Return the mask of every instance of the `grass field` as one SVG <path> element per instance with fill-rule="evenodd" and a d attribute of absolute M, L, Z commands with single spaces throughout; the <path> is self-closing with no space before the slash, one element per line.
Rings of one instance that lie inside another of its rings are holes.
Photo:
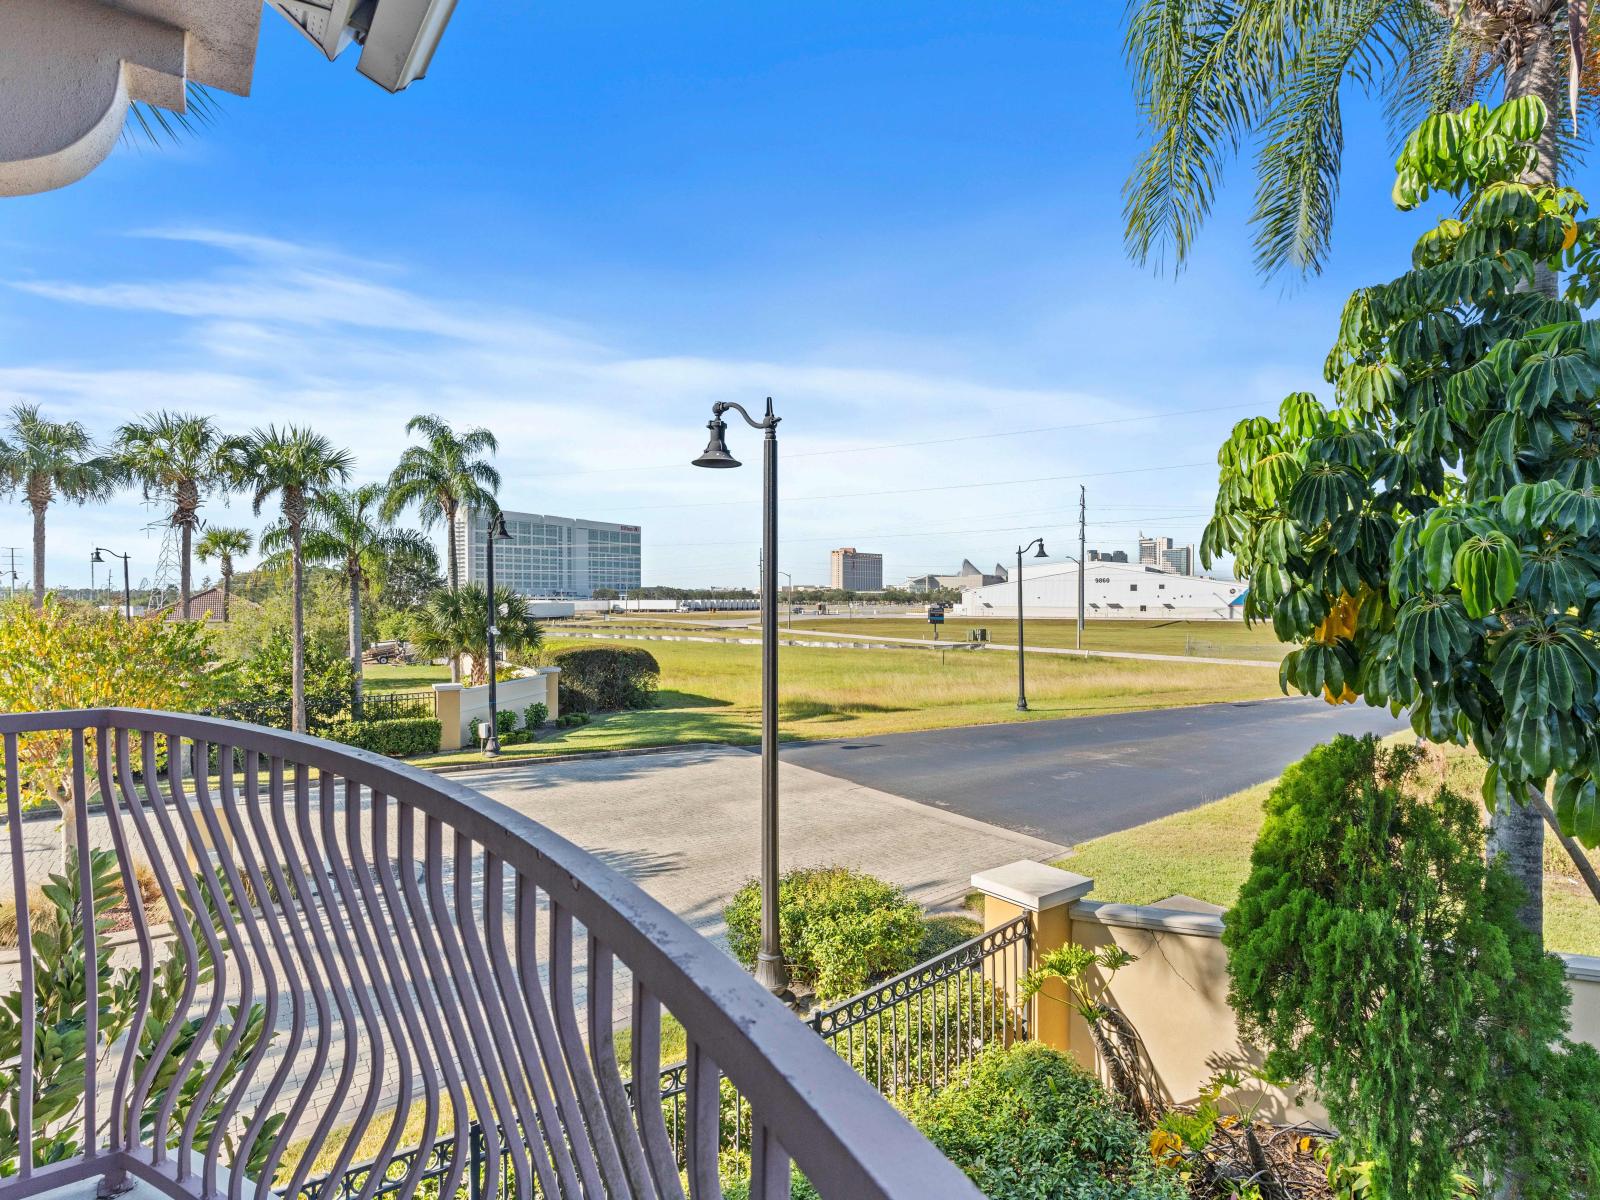
<path fill-rule="evenodd" d="M 1085 623 L 1084 649 L 1279 661 L 1289 648 L 1276 640 L 1269 625 L 1248 626 L 1242 621 L 1131 621 L 1091 620 Z M 858 618 L 795 618 L 794 633 L 804 630 L 820 633 L 837 632 L 932 639 L 932 628 L 924 617 Z M 986 628 L 992 641 L 1015 644 L 1015 619 L 949 618 L 940 627 L 939 638 L 946 642 L 965 642 L 972 628 Z M 1069 648 L 1076 646 L 1076 624 L 1073 620 L 1036 619 L 1026 621 L 1026 635 L 1029 645 Z"/>
<path fill-rule="evenodd" d="M 780 717 L 782 736 L 795 739 L 845 737 L 1018 720 L 1035 720 L 1278 696 L 1277 676 L 1260 668 L 1042 656 L 1028 663 L 1029 712 L 1016 711 L 1016 659 L 1012 656 L 957 649 L 831 649 L 780 647 Z M 759 739 L 759 646 L 698 642 L 660 642 L 647 645 L 663 669 L 657 708 L 609 714 L 535 743 L 506 748 L 505 758 L 709 741 L 749 745 Z M 552 637 L 549 649 L 594 643 Z M 424 761 L 433 765 L 450 759 L 442 756 Z"/>
<path fill-rule="evenodd" d="M 1264 784 L 1198 808 L 1082 844 L 1057 865 L 1095 879 L 1093 899 L 1145 905 L 1177 893 L 1225 906 L 1231 905 L 1248 874 L 1250 852 L 1263 818 L 1263 805 L 1272 784 Z M 1553 950 L 1600 956 L 1600 911 L 1555 838 L 1546 839 L 1545 921 L 1547 946 Z M 1469 753 L 1451 748 L 1434 751 L 1430 767 L 1435 778 L 1445 777 L 1457 790 L 1476 796 L 1483 769 L 1482 761 Z M 1600 853 L 1590 856 L 1600 865 Z"/>

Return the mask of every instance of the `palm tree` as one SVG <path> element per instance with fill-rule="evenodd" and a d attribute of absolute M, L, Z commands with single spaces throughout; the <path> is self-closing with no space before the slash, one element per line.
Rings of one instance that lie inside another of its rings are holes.
<path fill-rule="evenodd" d="M 423 435 L 424 444 L 407 447 L 391 474 L 381 514 L 391 521 L 403 510 L 414 505 L 419 509 L 425 530 L 444 522 L 447 542 L 447 581 L 451 591 L 460 585 L 456 523 L 460 508 L 492 508 L 501 482 L 500 473 L 481 456 L 498 451 L 497 437 L 487 429 L 472 428 L 459 435 L 441 417 L 421 414 L 407 422 L 407 433 Z"/>
<path fill-rule="evenodd" d="M 422 534 L 416 531 L 394 529 L 380 515 L 385 488 L 374 482 L 351 490 L 331 489 L 319 493 L 313 500 L 303 533 L 302 554 L 307 561 L 338 564 L 349 586 L 349 651 L 352 674 L 351 716 L 359 719 L 362 711 L 363 669 L 362 601 L 367 589 L 380 579 L 395 556 L 417 552 L 418 545 L 427 546 Z M 285 524 L 280 523 L 263 532 L 260 545 L 264 551 L 280 553 L 289 547 L 289 532 Z"/>
<path fill-rule="evenodd" d="M 1348 83 L 1383 98 L 1393 132 L 1403 135 L 1428 113 L 1460 106 L 1502 82 L 1506 98 L 1538 94 L 1551 113 L 1535 172 L 1542 183 L 1555 179 L 1561 142 L 1557 112 L 1577 110 L 1580 98 L 1571 62 L 1584 62 L 1586 3 L 1541 0 L 1132 0 L 1124 43 L 1149 139 L 1124 189 L 1127 249 L 1140 264 L 1170 254 L 1181 268 L 1217 193 L 1225 163 L 1247 139 L 1257 140 L 1254 222 L 1257 267 L 1267 275 L 1286 267 L 1308 274 L 1321 271 L 1329 246 L 1343 150 L 1341 92 Z"/>
<path fill-rule="evenodd" d="M 413 617 L 413 641 L 417 649 L 430 658 L 446 656 L 457 662 L 462 655 L 470 655 L 473 663 L 469 684 L 476 685 L 487 683 L 487 591 L 480 584 L 471 584 L 454 590 L 444 589 L 432 594 Z M 497 646 L 511 653 L 536 651 L 542 646 L 542 630 L 531 614 L 527 601 L 508 589 L 496 587 Z"/>
<path fill-rule="evenodd" d="M 219 560 L 223 597 L 221 619 L 226 624 L 229 620 L 229 609 L 231 597 L 231 581 L 234 574 L 234 558 L 249 553 L 253 545 L 253 538 L 248 530 L 240 528 L 210 527 L 204 532 L 196 546 L 196 554 L 203 561 Z"/>
<path fill-rule="evenodd" d="M 235 440 L 222 435 L 211 418 L 201 415 L 158 410 L 119 428 L 114 456 L 120 474 L 141 486 L 145 498 L 162 502 L 169 507 L 168 523 L 180 531 L 179 615 L 187 621 L 191 615 L 193 537 L 200 522 L 199 511 L 209 490 L 227 490 L 233 482 Z"/>
<path fill-rule="evenodd" d="M 292 731 L 303 733 L 306 729 L 304 677 L 304 558 L 302 540 L 311 505 L 322 494 L 347 478 L 354 463 L 349 451 L 336 449 L 328 439 L 303 427 L 288 425 L 254 430 L 239 445 L 235 454 L 238 476 L 252 493 L 252 509 L 258 516 L 267 500 L 277 494 L 289 549 L 292 585 Z"/>
<path fill-rule="evenodd" d="M 22 403 L 11 408 L 4 435 L 0 439 L 0 488 L 9 493 L 19 491 L 33 514 L 33 607 L 43 606 L 45 585 L 46 513 L 53 500 L 59 497 L 79 503 L 107 498 L 116 477 L 110 461 L 96 454 L 93 442 L 83 424 L 76 422 L 54 422 L 43 418 L 37 405 Z"/>

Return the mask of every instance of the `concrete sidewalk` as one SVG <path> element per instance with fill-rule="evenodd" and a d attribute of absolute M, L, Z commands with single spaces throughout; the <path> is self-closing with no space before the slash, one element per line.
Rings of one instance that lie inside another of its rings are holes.
<path fill-rule="evenodd" d="M 473 772 L 469 784 L 537 820 L 585 848 L 632 879 L 708 937 L 723 935 L 722 904 L 759 869 L 760 756 L 743 748 L 717 747 L 647 756 L 549 764 L 530 763 Z M 1024 858 L 1047 859 L 1063 852 L 1059 845 L 789 763 L 780 764 L 780 842 L 783 867 L 840 863 L 896 882 L 929 908 L 950 907 L 967 893 L 972 872 Z"/>

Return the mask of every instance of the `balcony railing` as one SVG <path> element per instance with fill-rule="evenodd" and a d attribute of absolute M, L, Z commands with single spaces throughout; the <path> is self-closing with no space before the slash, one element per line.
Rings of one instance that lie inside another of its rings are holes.
<path fill-rule="evenodd" d="M 523 1132 L 485 1143 L 484 1197 L 719 1199 L 722 1079 L 749 1105 L 749 1195 L 767 1200 L 790 1195 L 790 1158 L 828 1200 L 978 1200 L 970 1184 L 814 1033 L 763 992 L 733 961 L 634 885 L 541 825 L 467 788 L 373 755 L 302 736 L 186 715 L 103 709 L 0 716 L 8 842 L 17 915 L 16 1016 L 0 1020 L 0 1074 L 13 1089 L 12 1174 L 0 1179 L 0 1200 L 16 1200 L 93 1178 L 104 1196 L 135 1182 L 181 1200 L 299 1193 L 315 1168 L 331 1191 L 356 1159 L 379 1151 L 359 1195 L 457 1195 L 473 1125 Z M 681 1168 L 658 1101 L 632 1102 L 624 1080 L 659 1077 L 664 1012 L 680 1021 L 687 1039 Z M 63 808 L 62 884 L 30 876 L 20 831 L 23 803 L 45 797 Z M 442 1134 L 460 1141 L 440 1178 L 428 1153 Z M 36 950 L 42 963 L 67 963 L 61 978 L 35 979 Z M 61 1099 L 74 1068 L 81 1095 Z M 38 1001 L 75 993 L 80 1007 Z"/>

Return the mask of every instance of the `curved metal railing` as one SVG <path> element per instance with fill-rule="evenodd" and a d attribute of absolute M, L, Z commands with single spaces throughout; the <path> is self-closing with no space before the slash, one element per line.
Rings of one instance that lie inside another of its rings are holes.
<path fill-rule="evenodd" d="M 104 1196 L 137 1179 L 181 1200 L 298 1193 L 313 1170 L 336 1181 L 359 1155 L 377 1159 L 358 1200 L 378 1189 L 408 1200 L 427 1176 L 427 1194 L 454 1197 L 467 1153 L 441 1178 L 415 1149 L 478 1126 L 519 1132 L 486 1144 L 485 1200 L 499 1196 L 668 1200 L 721 1198 L 723 1080 L 750 1105 L 749 1195 L 788 1197 L 791 1161 L 828 1200 L 976 1200 L 978 1192 L 865 1082 L 727 957 L 637 887 L 550 830 L 468 788 L 361 751 L 279 731 L 178 714 L 102 709 L 0 716 L 8 848 L 16 909 L 15 1014 L 0 1006 L 0 1081 L 10 1085 L 13 1122 L 0 1121 L 0 1200 L 15 1200 L 95 1177 Z M 682 1165 L 654 1098 L 632 1103 L 625 1080 L 658 1078 L 666 1013 L 682 1024 L 687 1046 Z M 42 798 L 61 807 L 63 836 L 50 881 L 24 850 L 23 807 Z"/>

